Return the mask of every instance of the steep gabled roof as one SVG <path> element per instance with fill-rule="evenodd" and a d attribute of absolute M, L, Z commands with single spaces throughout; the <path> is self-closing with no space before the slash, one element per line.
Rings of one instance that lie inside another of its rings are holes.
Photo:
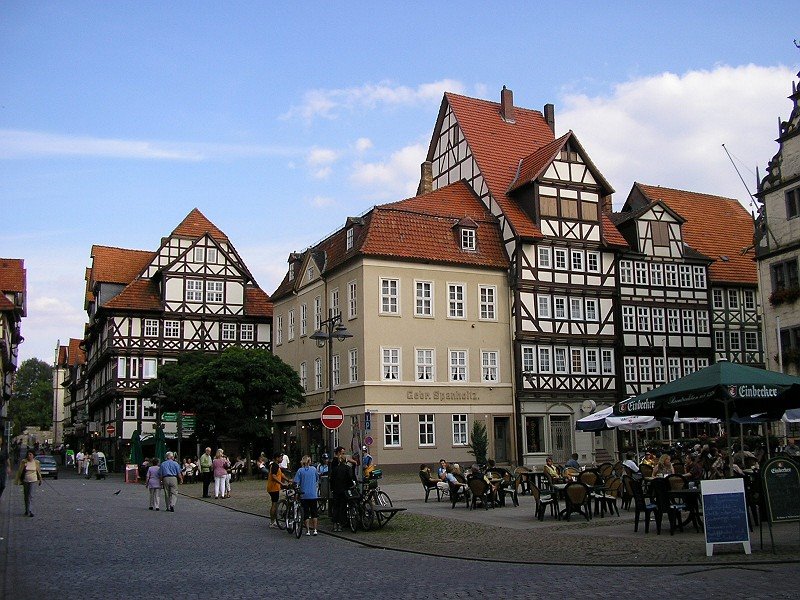
<path fill-rule="evenodd" d="M 268 294 L 259 288 L 254 286 L 247 286 L 245 289 L 245 316 L 271 317 L 273 313 L 273 305 Z"/>
<path fill-rule="evenodd" d="M 23 259 L 4 258 L 0 258 L 0 292 L 24 293 L 26 290 L 26 272 Z"/>
<path fill-rule="evenodd" d="M 631 194 L 637 189 L 650 203 L 661 200 L 674 211 L 686 219 L 682 229 L 685 243 L 704 255 L 714 260 L 710 267 L 710 277 L 711 281 L 752 284 L 758 284 L 757 267 L 754 258 L 753 247 L 754 219 L 736 199 L 700 193 L 642 184 L 635 182 Z"/>
<path fill-rule="evenodd" d="M 154 252 L 127 249 L 98 245 L 93 245 L 91 249 L 92 266 L 88 273 L 91 283 L 107 283 L 128 284 L 137 277 L 155 256 Z"/>
<path fill-rule="evenodd" d="M 172 232 L 170 236 L 184 237 L 193 239 L 201 237 L 204 233 L 209 233 L 215 240 L 229 242 L 228 237 L 219 229 L 195 207 Z"/>
<path fill-rule="evenodd" d="M 501 116 L 499 103 L 467 97 L 447 92 L 444 98 L 440 120 L 447 103 L 451 107 L 493 197 L 498 203 L 517 234 L 524 237 L 542 237 L 541 230 L 506 193 L 517 172 L 520 161 L 554 140 L 554 135 L 541 112 L 515 106 L 514 123 L 507 122 Z M 428 155 L 428 160 L 433 160 L 433 140 Z"/>
<path fill-rule="evenodd" d="M 76 366 L 84 364 L 86 361 L 86 353 L 80 346 L 83 340 L 71 338 L 69 342 L 68 351 L 67 364 L 70 366 Z"/>
<path fill-rule="evenodd" d="M 363 226 L 351 249 L 346 250 L 346 231 L 350 223 L 305 252 L 326 253 L 324 276 L 356 256 L 371 256 L 397 260 L 503 269 L 508 267 L 501 239 L 498 220 L 490 214 L 467 184 L 461 181 L 439 189 L 430 193 L 375 207 L 363 217 Z M 460 248 L 460 239 L 452 229 L 466 218 L 477 227 L 477 251 L 465 251 Z M 279 299 L 291 292 L 297 279 L 290 281 L 287 275 L 273 294 L 273 299 Z"/>
<path fill-rule="evenodd" d="M 147 279 L 137 279 L 129 284 L 123 291 L 103 305 L 104 308 L 117 309 L 155 311 L 161 311 L 163 306 L 158 285 L 154 281 Z"/>

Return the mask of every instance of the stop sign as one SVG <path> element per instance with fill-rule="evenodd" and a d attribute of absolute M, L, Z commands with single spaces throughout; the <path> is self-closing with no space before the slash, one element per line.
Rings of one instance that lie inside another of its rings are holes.
<path fill-rule="evenodd" d="M 344 414 L 341 408 L 334 404 L 325 406 L 321 412 L 320 418 L 322 423 L 327 429 L 334 430 L 340 427 L 344 420 Z"/>
<path fill-rule="evenodd" d="M 109 424 L 106 428 L 107 435 L 112 437 L 115 433 L 115 425 L 113 424 Z"/>

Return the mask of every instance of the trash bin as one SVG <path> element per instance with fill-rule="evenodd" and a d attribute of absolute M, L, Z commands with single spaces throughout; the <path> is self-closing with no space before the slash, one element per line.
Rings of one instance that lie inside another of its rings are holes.
<path fill-rule="evenodd" d="M 125 464 L 125 483 L 138 483 L 139 478 L 138 473 L 138 469 L 137 465 L 133 464 Z"/>

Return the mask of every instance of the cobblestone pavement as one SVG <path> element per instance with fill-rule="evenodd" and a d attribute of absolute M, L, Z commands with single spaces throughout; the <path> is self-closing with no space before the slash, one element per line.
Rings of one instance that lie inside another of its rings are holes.
<path fill-rule="evenodd" d="M 67 475 L 38 487 L 36 517 L 23 517 L 21 488 L 10 485 L 0 501 L 0 595 L 11 600 L 122 598 L 257 598 L 281 594 L 296 598 L 344 597 L 350 598 L 466 598 L 482 592 L 505 597 L 586 594 L 608 596 L 634 593 L 641 598 L 674 598 L 676 594 L 714 598 L 795 598 L 798 567 L 788 549 L 773 563 L 729 564 L 722 560 L 701 564 L 694 553 L 683 559 L 684 564 L 653 568 L 640 565 L 656 562 L 637 554 L 634 538 L 597 533 L 589 538 L 574 533 L 590 529 L 598 521 L 517 528 L 497 526 L 495 519 L 526 520 L 531 506 L 471 512 L 440 503 L 402 500 L 410 508 L 379 533 L 409 542 L 430 527 L 445 538 L 440 546 L 409 545 L 405 552 L 368 547 L 330 534 L 297 540 L 283 532 L 268 529 L 265 516 L 247 511 L 255 505 L 265 514 L 268 504 L 262 481 L 234 484 L 233 499 L 207 502 L 184 495 L 201 491 L 199 485 L 183 485 L 175 513 L 147 511 L 147 491 L 140 485 L 121 483 L 119 476 L 99 482 Z M 572 548 L 571 566 L 514 563 L 436 556 L 440 553 L 479 557 L 481 547 L 502 545 L 505 559 L 525 560 L 524 546 L 539 537 L 552 546 Z M 587 566 L 587 543 L 592 546 L 610 543 L 619 549 L 618 566 Z M 637 537 L 667 544 L 683 536 L 689 546 L 702 545 L 702 537 L 693 534 L 643 535 Z M 398 501 L 413 488 L 389 483 L 385 487 Z M 375 541 L 370 532 L 357 534 L 364 541 Z M 800 547 L 796 523 L 791 533 Z M 603 524 L 603 530 L 613 531 L 615 526 Z M 449 513 L 463 513 L 455 520 Z M 736 560 L 745 557 L 739 549 Z"/>

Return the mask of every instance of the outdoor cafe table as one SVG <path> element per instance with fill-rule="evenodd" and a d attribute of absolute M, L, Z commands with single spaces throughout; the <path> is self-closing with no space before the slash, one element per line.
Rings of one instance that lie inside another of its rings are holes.
<path fill-rule="evenodd" d="M 568 484 L 569 483 L 555 483 L 552 487 L 553 491 L 557 494 L 559 500 L 567 501 L 564 492 Z M 596 493 L 603 491 L 605 488 L 604 484 L 600 484 L 592 486 L 584 484 L 588 490 L 589 494 Z M 604 517 L 605 509 L 604 504 L 600 503 L 602 507 L 601 512 L 601 517 Z M 567 511 L 566 506 L 564 510 L 560 511 L 559 518 Z M 595 505 L 595 516 L 597 513 L 597 502 Z"/>
<path fill-rule="evenodd" d="M 696 532 L 699 532 L 702 521 L 700 515 L 701 491 L 699 487 L 695 488 L 687 488 L 676 490 L 668 490 L 668 495 L 673 498 L 681 498 L 686 506 L 689 513 L 687 517 L 681 524 L 682 528 L 690 523 L 694 524 Z"/>

